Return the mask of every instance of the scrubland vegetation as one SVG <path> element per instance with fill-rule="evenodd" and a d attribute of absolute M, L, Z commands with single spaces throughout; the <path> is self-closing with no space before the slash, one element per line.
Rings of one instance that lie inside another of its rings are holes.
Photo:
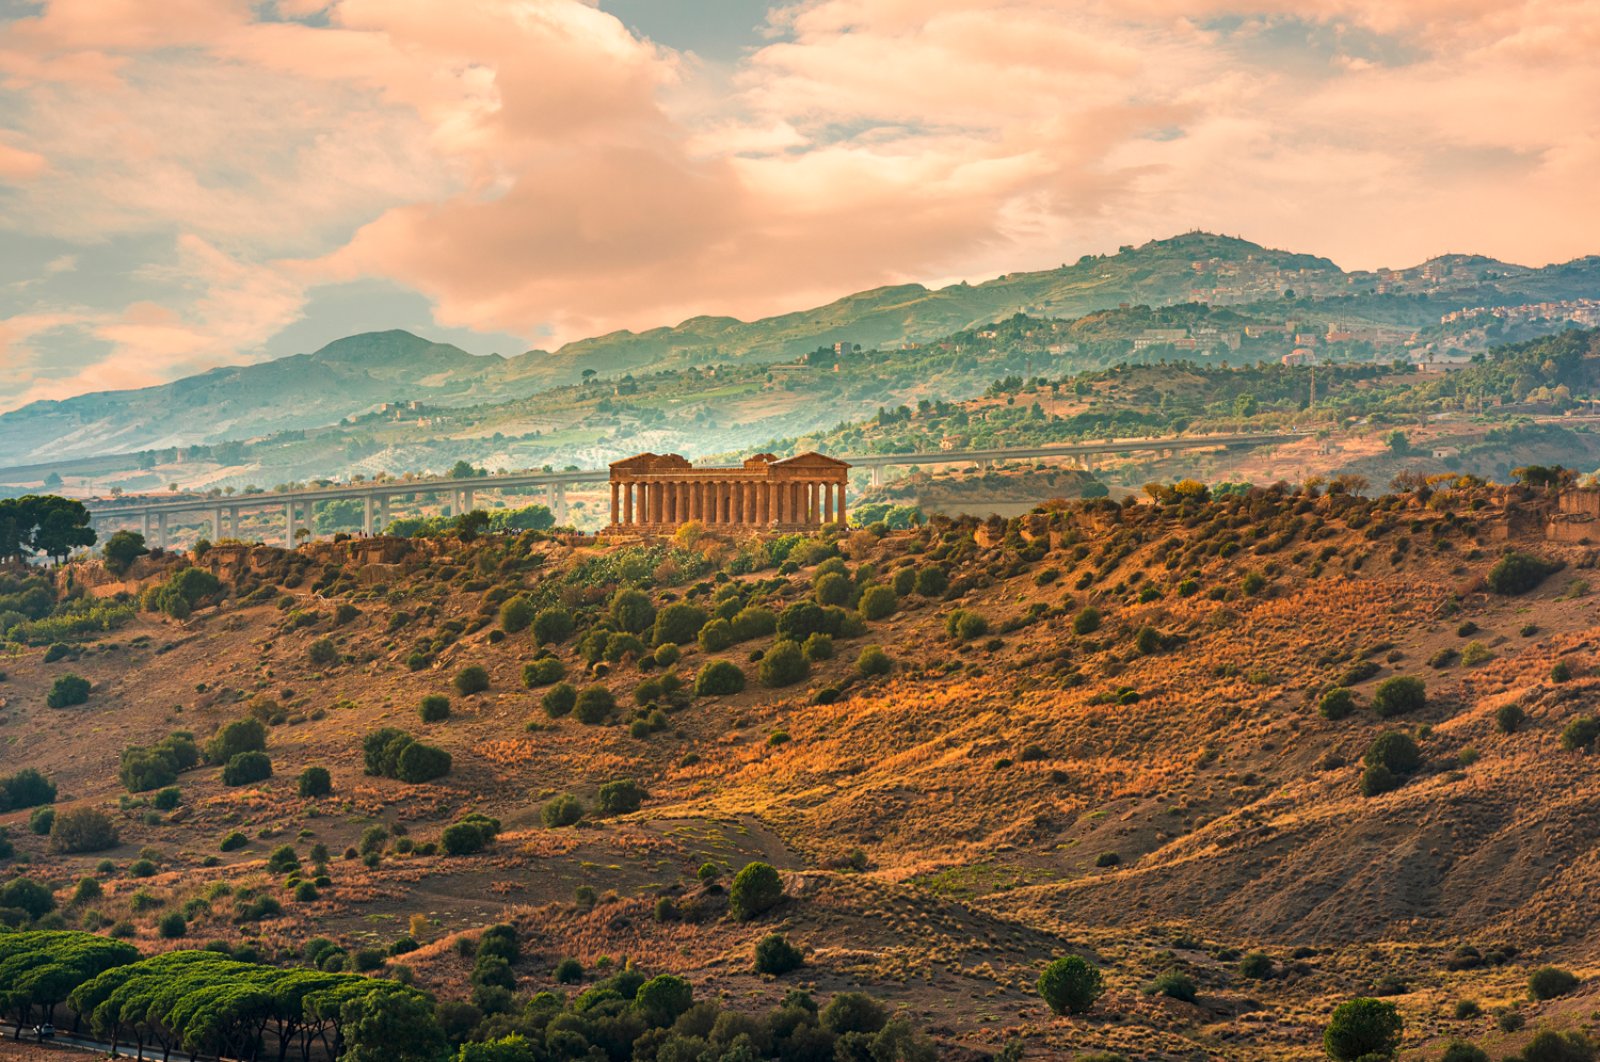
<path fill-rule="evenodd" d="M 437 538 L 394 565 L 348 566 L 327 549 L 258 550 L 242 570 L 167 559 L 136 588 L 97 598 L 90 565 L 0 577 L 0 599 L 28 625 L 117 609 L 116 623 L 11 642 L 0 727 L 7 768 L 0 782 L 0 1006 L 14 1022 L 54 1019 L 145 1050 L 344 1053 L 502 1062 L 549 1058 L 1377 1058 L 1591 1058 L 1593 865 L 1594 621 L 1587 585 L 1596 549 L 1546 543 L 1534 529 L 1551 490 L 1448 477 L 1372 498 L 1354 480 L 1263 488 L 1157 484 L 1144 500 L 1060 502 L 1018 519 L 729 539 L 690 525 L 670 542 L 572 546 L 533 529 Z M 154 978 L 184 985 L 144 1003 Z"/>

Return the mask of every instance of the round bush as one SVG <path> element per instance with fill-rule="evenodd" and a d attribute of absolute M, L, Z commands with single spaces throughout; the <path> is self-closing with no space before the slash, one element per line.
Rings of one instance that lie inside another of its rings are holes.
<path fill-rule="evenodd" d="M 727 619 L 715 618 L 703 625 L 698 634 L 698 644 L 703 651 L 710 653 L 719 652 L 734 644 L 735 639 L 732 625 Z"/>
<path fill-rule="evenodd" d="M 1077 613 L 1073 621 L 1073 631 L 1079 635 L 1085 635 L 1095 632 L 1101 627 L 1103 620 L 1100 610 L 1093 606 L 1086 606 Z"/>
<path fill-rule="evenodd" d="M 310 663 L 317 667 L 329 667 L 339 662 L 340 656 L 338 648 L 331 638 L 321 637 L 310 643 L 307 650 L 307 656 Z"/>
<path fill-rule="evenodd" d="M 499 618 L 501 627 L 508 633 L 518 633 L 528 628 L 535 618 L 535 610 L 531 601 L 526 596 L 518 596 L 507 600 L 500 607 Z"/>
<path fill-rule="evenodd" d="M 1571 720 L 1562 731 L 1560 739 L 1562 747 L 1569 751 L 1591 751 L 1600 735 L 1600 719 L 1592 715 L 1584 715 Z"/>
<path fill-rule="evenodd" d="M 541 818 L 546 827 L 559 828 L 573 825 L 582 818 L 584 811 L 582 804 L 568 793 L 554 798 L 545 804 L 541 812 Z"/>
<path fill-rule="evenodd" d="M 834 646 L 832 637 L 828 634 L 819 632 L 811 635 L 803 642 L 802 650 L 806 659 L 811 662 L 816 662 L 831 659 L 834 654 Z"/>
<path fill-rule="evenodd" d="M 853 587 L 849 577 L 835 571 L 830 571 L 819 575 L 814 582 L 814 596 L 818 604 L 826 606 L 830 605 L 842 606 L 848 603 L 852 595 Z"/>
<path fill-rule="evenodd" d="M 779 934 L 770 934 L 760 940 L 756 946 L 754 968 L 757 973 L 778 976 L 800 968 L 804 962 L 803 954 Z"/>
<path fill-rule="evenodd" d="M 298 777 L 297 785 L 299 796 L 308 798 L 326 796 L 332 793 L 331 777 L 329 771 L 325 768 L 317 766 L 312 766 L 304 769 Z"/>
<path fill-rule="evenodd" d="M 443 722 L 449 718 L 451 711 L 449 698 L 443 695 L 431 694 L 423 697 L 419 706 L 419 715 L 422 722 L 427 723 Z"/>
<path fill-rule="evenodd" d="M 1422 679 L 1410 676 L 1394 676 L 1379 684 L 1373 695 L 1372 707 L 1376 715 L 1382 718 L 1390 718 L 1422 709 L 1426 703 L 1426 688 Z"/>
<path fill-rule="evenodd" d="M 158 934 L 164 939 L 174 939 L 181 938 L 187 935 L 187 923 L 183 915 L 177 911 L 169 911 L 161 916 L 157 924 Z"/>
<path fill-rule="evenodd" d="M 870 677 L 888 674 L 892 669 L 892 660 L 880 646 L 871 645 L 863 648 L 857 658 L 856 667 L 858 674 L 864 677 Z"/>
<path fill-rule="evenodd" d="M 46 697 L 47 706 L 54 709 L 76 706 L 86 703 L 89 697 L 91 685 L 87 679 L 74 674 L 66 674 L 56 678 Z"/>
<path fill-rule="evenodd" d="M 673 644 L 680 645 L 695 642 L 708 617 L 704 609 L 687 602 L 674 602 L 661 609 L 655 616 L 653 642 L 657 645 Z"/>
<path fill-rule="evenodd" d="M 398 780 L 413 784 L 430 781 L 448 774 L 452 765 L 452 757 L 446 750 L 420 742 L 414 741 L 405 745 L 399 754 L 394 775 Z"/>
<path fill-rule="evenodd" d="M 863 618 L 869 621 L 884 619 L 893 614 L 898 606 L 898 598 L 894 589 L 890 586 L 878 584 L 867 587 L 862 594 L 859 604 L 859 611 Z"/>
<path fill-rule="evenodd" d="M 763 862 L 753 862 L 746 865 L 736 876 L 730 889 L 729 898 L 730 911 L 739 920 L 746 921 L 754 918 L 776 906 L 783 898 L 783 886 L 781 878 L 775 868 Z"/>
<path fill-rule="evenodd" d="M 714 696 L 735 694 L 741 692 L 745 688 L 746 680 L 744 672 L 736 665 L 726 659 L 707 662 L 700 670 L 695 680 L 694 691 L 698 696 Z"/>
<path fill-rule="evenodd" d="M 1342 1062 L 1354 1062 L 1358 1059 L 1392 1057 L 1398 1048 L 1404 1023 L 1393 1003 L 1365 997 L 1347 1001 L 1336 1008 L 1324 1035 L 1324 1048 L 1329 1057 Z"/>
<path fill-rule="evenodd" d="M 1529 977 L 1528 986 L 1530 996 L 1536 1000 L 1547 1000 L 1568 994 L 1579 985 L 1579 979 L 1567 970 L 1552 966 L 1546 966 L 1535 970 Z"/>
<path fill-rule="evenodd" d="M 539 658 L 524 665 L 522 672 L 522 683 L 529 688 L 547 686 L 559 681 L 564 677 L 566 670 L 565 665 L 557 657 L 549 656 Z"/>
<path fill-rule="evenodd" d="M 1363 762 L 1368 766 L 1381 765 L 1396 775 L 1407 775 L 1417 770 L 1422 762 L 1420 751 L 1415 741 L 1410 735 L 1400 731 L 1386 731 L 1376 737 L 1363 757 Z"/>
<path fill-rule="evenodd" d="M 1162 996 L 1190 1003 L 1196 1002 L 1197 987 L 1192 979 L 1179 971 L 1169 970 L 1158 975 L 1150 984 L 1148 990 L 1149 994 Z"/>
<path fill-rule="evenodd" d="M 759 667 L 759 678 L 764 685 L 775 688 L 793 684 L 805 678 L 809 672 L 809 667 L 800 644 L 792 640 L 780 640 L 775 642 L 762 658 Z"/>
<path fill-rule="evenodd" d="M 1054 1013 L 1061 1015 L 1086 1013 L 1105 990 L 1101 974 L 1094 966 L 1078 956 L 1068 956 L 1054 961 L 1043 971 L 1037 984 L 1037 991 Z"/>
<path fill-rule="evenodd" d="M 936 566 L 929 566 L 918 569 L 915 582 L 915 589 L 918 594 L 927 597 L 936 597 L 945 593 L 949 584 L 947 573 L 941 568 Z"/>
<path fill-rule="evenodd" d="M 578 694 L 574 708 L 574 716 L 579 722 L 589 725 L 596 725 L 604 722 L 615 709 L 615 699 L 610 690 L 602 686 L 589 686 Z"/>
<path fill-rule="evenodd" d="M 532 629 L 534 640 L 538 646 L 563 642 L 572 636 L 575 625 L 571 613 L 561 608 L 551 608 L 540 611 L 533 620 Z"/>
<path fill-rule="evenodd" d="M 249 751 L 239 753 L 232 757 L 223 768 L 222 777 L 223 784 L 232 787 L 250 784 L 268 779 L 273 773 L 270 759 L 264 752 Z"/>
<path fill-rule="evenodd" d="M 487 670 L 482 665 L 468 665 L 457 672 L 453 680 L 453 684 L 458 693 L 464 696 L 468 696 L 488 690 L 490 683 Z"/>
<path fill-rule="evenodd" d="M 569 683 L 560 682 L 546 691 L 541 700 L 545 712 L 552 718 L 558 718 L 571 712 L 576 704 L 578 695 L 576 688 Z"/>
<path fill-rule="evenodd" d="M 750 606 L 742 609 L 734 615 L 730 623 L 733 638 L 737 642 L 748 641 L 757 638 L 769 637 L 777 631 L 777 618 L 773 612 L 760 606 Z"/>
<path fill-rule="evenodd" d="M 598 792 L 598 808 L 604 814 L 626 814 L 637 810 L 649 794 L 638 782 L 631 779 L 619 779 L 602 784 Z"/>
<path fill-rule="evenodd" d="M 1353 713 L 1355 707 L 1354 694 L 1346 687 L 1337 687 L 1324 693 L 1319 702 L 1318 711 L 1326 719 L 1337 721 L 1347 717 Z"/>
<path fill-rule="evenodd" d="M 50 830 L 49 845 L 52 851 L 61 854 L 70 854 L 102 851 L 116 846 L 119 842 L 117 830 L 108 816 L 96 808 L 80 807 L 61 812 L 56 815 Z"/>
<path fill-rule="evenodd" d="M 637 635 L 649 629 L 655 621 L 655 608 L 648 595 L 638 590 L 624 589 L 617 592 L 613 597 L 610 607 L 610 614 L 613 622 L 620 630 Z"/>

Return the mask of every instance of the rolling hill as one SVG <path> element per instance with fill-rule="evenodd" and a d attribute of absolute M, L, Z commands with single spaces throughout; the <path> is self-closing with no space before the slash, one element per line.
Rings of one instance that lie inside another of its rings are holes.
<path fill-rule="evenodd" d="M 1436 324 L 1441 313 L 1461 307 L 1600 296 L 1600 257 L 1535 270 L 1471 256 L 1445 256 L 1412 268 L 1381 273 L 1347 273 L 1325 258 L 1273 250 L 1236 238 L 1194 232 L 1047 270 L 1010 274 L 982 283 L 931 289 L 910 283 L 852 294 L 825 306 L 746 323 L 729 317 L 699 317 L 642 333 L 620 332 L 570 343 L 553 352 L 533 351 L 514 357 L 479 357 L 399 331 L 368 333 L 336 341 L 314 353 L 217 370 L 162 386 L 42 402 L 0 415 L 0 467 L 229 440 L 329 425 L 385 402 L 418 401 L 443 408 L 514 400 L 579 380 L 586 370 L 606 376 L 725 362 L 784 360 L 837 342 L 887 350 L 909 342 L 924 342 L 1022 313 L 1066 319 L 1125 304 L 1164 305 L 1191 301 L 1240 305 L 1293 293 L 1301 299 L 1329 300 L 1342 316 L 1414 327 Z"/>

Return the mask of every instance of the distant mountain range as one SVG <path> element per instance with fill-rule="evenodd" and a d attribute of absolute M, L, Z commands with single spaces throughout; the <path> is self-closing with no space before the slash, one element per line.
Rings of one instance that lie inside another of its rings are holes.
<path fill-rule="evenodd" d="M 140 390 L 94 393 L 54 402 L 38 402 L 0 416 L 0 467 L 256 437 L 276 432 L 325 426 L 386 402 L 419 401 L 438 406 L 474 405 L 523 397 L 578 379 L 587 370 L 607 376 L 723 361 L 780 361 L 835 342 L 882 348 L 929 340 L 1021 313 L 1068 318 L 1125 304 L 1219 303 L 1244 304 L 1282 297 L 1284 292 L 1346 300 L 1350 317 L 1419 327 L 1437 322 L 1440 312 L 1461 307 L 1600 297 L 1600 256 L 1534 270 L 1477 256 L 1449 255 L 1404 270 L 1350 273 L 1324 258 L 1269 249 L 1238 238 L 1195 232 L 1044 271 L 1008 274 L 987 282 L 930 289 L 914 284 L 876 288 L 812 309 L 748 322 L 726 317 L 700 317 L 639 333 L 620 331 L 514 357 L 478 356 L 398 330 L 343 338 L 313 353 L 214 371 Z"/>

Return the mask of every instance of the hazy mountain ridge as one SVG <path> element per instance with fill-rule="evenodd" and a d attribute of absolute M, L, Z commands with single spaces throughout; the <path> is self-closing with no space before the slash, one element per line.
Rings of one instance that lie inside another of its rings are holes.
<path fill-rule="evenodd" d="M 255 437 L 281 431 L 322 427 L 389 401 L 421 401 L 431 405 L 456 406 L 522 398 L 579 379 L 586 369 L 606 376 L 722 361 L 778 361 L 838 342 L 880 349 L 935 339 L 1020 313 L 1071 318 L 1124 304 L 1245 303 L 1293 290 L 1300 296 L 1348 297 L 1352 314 L 1416 327 L 1436 323 L 1441 305 L 1451 308 L 1579 297 L 1600 297 L 1600 256 L 1534 270 L 1472 255 L 1444 255 L 1406 270 L 1347 273 L 1325 257 L 1268 249 L 1241 239 L 1194 232 L 1047 270 L 1007 274 L 986 282 L 930 289 L 918 284 L 891 285 L 851 294 L 824 306 L 748 322 L 725 316 L 702 316 L 643 332 L 620 331 L 514 357 L 480 356 L 398 330 L 348 336 L 317 351 L 250 365 L 226 367 L 144 390 L 88 394 L 57 402 L 40 402 L 0 416 L 0 466 Z"/>

